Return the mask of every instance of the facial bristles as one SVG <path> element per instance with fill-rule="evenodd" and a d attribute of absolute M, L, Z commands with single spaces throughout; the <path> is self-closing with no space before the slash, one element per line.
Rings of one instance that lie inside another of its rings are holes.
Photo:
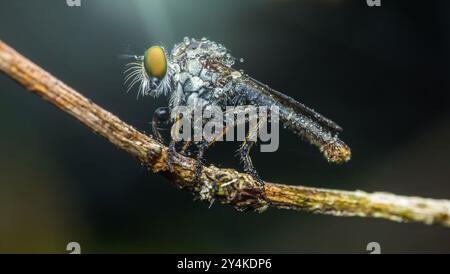
<path fill-rule="evenodd" d="M 167 70 L 163 78 L 159 79 L 155 77 L 150 77 L 146 71 L 143 56 L 138 58 L 143 61 L 136 61 L 128 63 L 124 72 L 126 74 L 125 79 L 125 84 L 127 88 L 126 92 L 128 93 L 136 84 L 139 84 L 138 92 L 136 97 L 151 95 L 149 96 L 157 97 L 161 95 L 166 95 L 172 90 L 171 83 L 171 79 L 173 75 L 174 71 L 169 63 L 167 65 Z"/>

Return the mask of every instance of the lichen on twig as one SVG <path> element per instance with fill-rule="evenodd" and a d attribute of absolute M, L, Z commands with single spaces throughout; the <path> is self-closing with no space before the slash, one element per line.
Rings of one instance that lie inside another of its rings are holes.
<path fill-rule="evenodd" d="M 268 207 L 283 208 L 339 216 L 353 216 L 381 218 L 393 221 L 404 222 L 419 222 L 427 224 L 439 224 L 450 227 L 450 201 L 401 196 L 385 193 L 370 193 L 323 189 L 300 186 L 291 186 L 266 182 L 262 188 L 251 176 L 229 169 L 218 168 L 212 165 L 204 167 L 199 183 L 194 183 L 196 160 L 177 154 L 173 163 L 173 171 L 169 170 L 167 164 L 167 147 L 157 141 L 150 136 L 143 134 L 114 115 L 94 103 L 18 53 L 0 40 L 0 70 L 26 88 L 75 118 L 98 134 L 104 137 L 119 148 L 136 157 L 152 170 L 165 176 L 177 186 L 192 192 L 200 199 L 210 202 L 216 201 L 226 204 L 230 204 L 239 210 L 253 210 L 261 212 Z"/>

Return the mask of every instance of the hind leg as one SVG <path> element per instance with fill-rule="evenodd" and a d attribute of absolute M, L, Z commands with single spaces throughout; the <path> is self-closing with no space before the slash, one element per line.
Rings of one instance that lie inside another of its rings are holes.
<path fill-rule="evenodd" d="M 204 156 L 205 151 L 209 148 L 214 144 L 227 133 L 228 129 L 227 127 L 224 127 L 222 131 L 211 140 L 209 141 L 204 140 L 202 141 L 198 144 L 196 144 L 198 149 L 197 154 L 197 161 L 195 173 L 195 177 L 194 179 L 197 184 L 200 180 L 201 175 L 203 167 L 205 163 Z"/>
<path fill-rule="evenodd" d="M 251 175 L 261 186 L 264 184 L 253 164 L 252 160 L 250 156 L 250 151 L 253 146 L 256 142 L 258 129 L 266 123 L 267 119 L 260 118 L 260 120 L 252 126 L 251 124 L 248 133 L 244 141 L 238 150 L 239 152 L 240 159 L 243 164 L 244 170 L 247 174 Z"/>
<path fill-rule="evenodd" d="M 252 160 L 250 156 L 250 151 L 253 146 L 255 143 L 255 141 L 251 141 L 247 140 L 242 143 L 242 144 L 238 151 L 239 151 L 239 153 L 240 159 L 243 164 L 244 172 L 252 176 L 260 185 L 264 184 L 263 180 L 261 179 L 258 173 L 253 164 Z"/>

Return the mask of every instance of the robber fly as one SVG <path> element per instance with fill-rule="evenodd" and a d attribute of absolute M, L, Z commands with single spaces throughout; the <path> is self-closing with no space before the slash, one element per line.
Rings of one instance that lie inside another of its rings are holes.
<path fill-rule="evenodd" d="M 153 133 L 160 140 L 161 136 L 159 131 L 160 125 L 171 119 L 171 111 L 178 106 L 186 106 L 201 105 L 202 107 L 217 106 L 225 110 L 225 106 L 236 105 L 277 106 L 279 110 L 279 117 L 283 126 L 318 147 L 328 161 L 335 163 L 342 163 L 348 161 L 351 155 L 350 149 L 337 135 L 343 130 L 337 124 L 292 98 L 267 86 L 245 74 L 233 68 L 235 60 L 223 45 L 216 43 L 205 38 L 199 39 L 191 39 L 186 37 L 182 42 L 175 45 L 170 54 L 162 46 L 153 46 L 146 50 L 143 56 L 135 56 L 135 60 L 127 66 L 125 81 L 128 85 L 128 91 L 135 85 L 139 85 L 138 95 L 157 97 L 161 95 L 169 95 L 169 106 L 160 108 L 155 111 L 152 123 Z M 244 170 L 260 181 L 259 177 L 253 166 L 249 153 L 254 142 L 244 141 L 239 150 L 239 154 L 244 166 Z M 204 150 L 210 145 L 206 142 L 196 142 L 198 163 L 196 174 L 197 180 L 201 174 Z M 175 152 L 175 141 L 171 140 L 169 147 L 169 164 Z"/>

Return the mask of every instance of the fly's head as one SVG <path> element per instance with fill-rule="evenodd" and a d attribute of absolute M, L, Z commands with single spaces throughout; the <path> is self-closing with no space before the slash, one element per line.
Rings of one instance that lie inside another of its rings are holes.
<path fill-rule="evenodd" d="M 173 65 L 165 49 L 160 46 L 152 46 L 145 51 L 143 56 L 135 56 L 134 61 L 128 64 L 126 70 L 125 84 L 128 85 L 127 92 L 135 85 L 139 85 L 138 94 L 143 96 L 148 95 L 155 97 L 162 95 L 167 95 L 171 90 L 173 85 L 172 83 L 174 72 Z"/>

